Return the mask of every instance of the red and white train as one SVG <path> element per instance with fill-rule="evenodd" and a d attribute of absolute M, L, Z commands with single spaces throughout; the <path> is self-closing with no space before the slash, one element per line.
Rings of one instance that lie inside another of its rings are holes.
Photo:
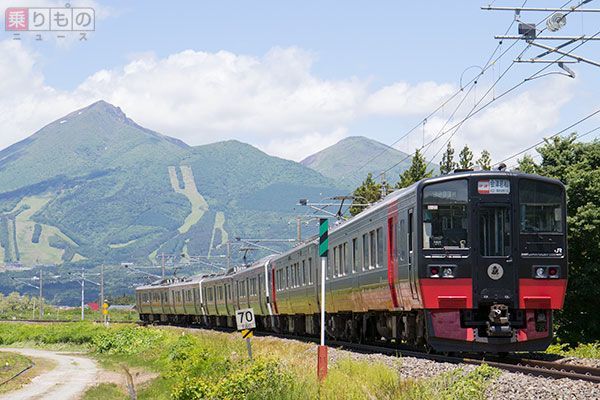
<path fill-rule="evenodd" d="M 468 171 L 423 180 L 407 188 L 393 192 L 355 217 L 330 229 L 326 284 L 326 331 L 329 337 L 347 341 L 403 343 L 431 348 L 438 351 L 471 351 L 496 353 L 545 350 L 553 338 L 552 311 L 562 308 L 567 282 L 567 251 L 565 189 L 559 181 L 534 175 L 500 171 Z M 235 310 L 252 307 L 257 317 L 258 330 L 318 336 L 320 328 L 320 264 L 316 237 L 284 253 L 267 257 L 248 266 L 225 273 L 162 281 L 136 288 L 139 316 L 143 322 L 185 323 L 206 326 L 235 326 Z"/>

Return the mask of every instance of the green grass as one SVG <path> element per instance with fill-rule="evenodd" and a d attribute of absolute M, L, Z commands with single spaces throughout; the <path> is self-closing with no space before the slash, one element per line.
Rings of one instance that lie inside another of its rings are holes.
<path fill-rule="evenodd" d="M 27 367 L 31 365 L 31 360 L 21 355 L 5 352 L 0 352 L 0 383 L 10 378 Z"/>
<path fill-rule="evenodd" d="M 600 342 L 596 342 L 594 343 L 585 343 L 579 344 L 575 347 L 570 347 L 566 344 L 553 344 L 547 349 L 547 353 L 560 355 L 563 356 L 583 358 L 593 358 L 600 359 Z"/>
<path fill-rule="evenodd" d="M 497 370 L 484 365 L 469 372 L 460 369 L 424 380 L 402 379 L 399 374 L 400 358 L 390 365 L 341 357 L 331 365 L 327 379 L 321 383 L 316 379 L 316 353 L 314 345 L 271 338 L 255 338 L 253 342 L 254 362 L 247 360 L 245 344 L 238 334 L 228 334 L 209 331 L 115 325 L 108 328 L 98 324 L 84 322 L 49 325 L 0 323 L 0 345 L 17 345 L 27 342 L 39 346 L 77 346 L 88 351 L 106 369 L 122 372 L 123 367 L 157 373 L 158 377 L 136 387 L 138 399 L 161 399 L 182 400 L 205 399 L 259 399 L 263 400 L 324 399 L 346 400 L 365 399 L 483 399 L 486 388 L 498 374 Z M 102 384 L 88 390 L 85 399 L 123 399 L 126 394 L 125 389 L 112 384 Z"/>
<path fill-rule="evenodd" d="M 123 389 L 113 383 L 101 383 L 87 390 L 82 400 L 125 400 L 129 398 L 123 390 Z"/>

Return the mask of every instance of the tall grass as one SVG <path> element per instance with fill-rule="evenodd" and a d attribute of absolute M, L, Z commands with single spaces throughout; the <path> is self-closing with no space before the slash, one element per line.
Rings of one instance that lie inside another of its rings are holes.
<path fill-rule="evenodd" d="M 172 400 L 223 399 L 289 400 L 302 399 L 328 400 L 391 399 L 483 399 L 486 386 L 494 379 L 498 371 L 485 365 L 468 373 L 460 369 L 428 380 L 409 380 L 400 378 L 398 366 L 341 357 L 331 365 L 327 379 L 321 383 L 316 379 L 316 351 L 313 345 L 270 338 L 257 338 L 253 340 L 254 362 L 247 359 L 245 344 L 240 336 L 213 332 L 138 327 L 119 325 L 107 328 L 99 324 L 83 323 L 68 323 L 52 325 L 18 324 L 0 324 L 0 344 L 4 345 L 27 341 L 42 345 L 64 343 L 82 345 L 106 367 L 118 369 L 123 365 L 148 369 L 159 373 L 159 377 L 138 390 L 138 399 L 168 399 Z M 105 385 L 91 389 L 88 398 L 98 398 L 102 389 L 106 389 L 105 400 L 122 398 L 123 391 Z"/>

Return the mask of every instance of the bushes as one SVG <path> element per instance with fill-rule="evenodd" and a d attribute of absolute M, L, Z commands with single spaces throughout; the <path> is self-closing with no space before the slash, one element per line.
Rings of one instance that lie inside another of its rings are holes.
<path fill-rule="evenodd" d="M 186 400 L 209 399 L 288 400 L 297 399 L 399 399 L 484 399 L 486 387 L 497 374 L 497 370 L 484 365 L 466 373 L 460 369 L 429 379 L 417 381 L 402 379 L 396 368 L 381 363 L 341 358 L 332 364 L 327 379 L 320 385 L 316 378 L 314 348 L 306 344 L 261 339 L 254 341 L 255 359 L 253 363 L 246 359 L 244 342 L 238 336 L 201 332 L 190 334 L 183 331 L 118 325 L 107 328 L 99 324 L 81 322 L 46 325 L 11 323 L 0 324 L 0 346 L 20 342 L 34 342 L 38 344 L 50 344 L 61 343 L 83 345 L 98 356 L 105 366 L 138 366 L 159 372 L 160 377 L 138 391 L 139 399 L 160 399 Z M 112 390 L 106 398 L 122 398 L 118 391 Z M 98 388 L 90 392 L 90 398 L 101 393 Z"/>
<path fill-rule="evenodd" d="M 90 344 L 99 331 L 98 327 L 88 323 L 72 323 L 47 325 L 2 323 L 0 326 L 0 344 L 5 345 L 21 342 L 34 342 L 38 344 L 49 344 L 66 343 L 79 345 Z"/>
<path fill-rule="evenodd" d="M 151 329 L 147 329 L 140 327 L 126 327 L 118 329 L 107 329 L 99 330 L 92 338 L 91 343 L 94 350 L 100 353 L 129 355 L 136 354 L 153 349 L 160 348 L 160 344 L 165 340 L 165 332 L 160 330 Z"/>
<path fill-rule="evenodd" d="M 218 399 L 240 399 L 273 400 L 297 398 L 294 394 L 295 390 L 293 382 L 293 376 L 288 372 L 283 370 L 277 362 L 271 361 L 258 360 L 253 363 L 245 361 L 237 366 L 231 366 L 232 370 L 218 378 L 213 375 L 206 375 L 195 377 L 187 373 L 182 374 L 182 377 L 174 387 L 172 393 L 172 399 L 177 400 Z"/>

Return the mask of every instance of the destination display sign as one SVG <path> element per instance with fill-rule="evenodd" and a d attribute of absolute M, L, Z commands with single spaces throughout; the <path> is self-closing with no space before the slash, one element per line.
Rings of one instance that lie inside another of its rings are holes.
<path fill-rule="evenodd" d="M 478 181 L 478 194 L 510 194 L 510 181 L 507 179 L 486 179 Z"/>

